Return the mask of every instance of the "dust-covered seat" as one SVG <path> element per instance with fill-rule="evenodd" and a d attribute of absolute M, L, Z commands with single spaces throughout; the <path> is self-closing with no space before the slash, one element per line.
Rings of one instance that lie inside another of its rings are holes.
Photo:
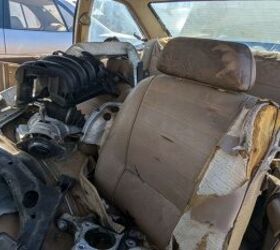
<path fill-rule="evenodd" d="M 168 246 L 172 249 L 221 249 L 225 247 L 232 249 L 238 248 L 249 220 L 267 168 L 267 161 L 262 161 L 268 151 L 276 125 L 278 108 L 269 102 L 260 100 L 245 93 L 253 86 L 255 79 L 255 61 L 248 47 L 238 43 L 188 38 L 175 38 L 167 44 L 158 62 L 158 69 L 162 74 L 145 79 L 129 95 L 115 121 L 111 131 L 100 153 L 95 174 L 95 182 L 100 192 L 107 198 L 132 217 L 149 239 L 162 249 Z"/>

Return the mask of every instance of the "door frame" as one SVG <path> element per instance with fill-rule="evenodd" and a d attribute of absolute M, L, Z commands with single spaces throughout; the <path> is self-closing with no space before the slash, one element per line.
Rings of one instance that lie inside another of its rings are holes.
<path fill-rule="evenodd" d="M 0 44 L 1 48 L 3 45 L 3 54 L 6 54 L 6 44 L 5 37 L 4 26 L 5 12 L 6 14 L 4 7 L 4 1 L 6 0 L 0 0 L 0 28 L 1 36 L 3 40 L 4 41 L 0 41 L 1 45 Z"/>
<path fill-rule="evenodd" d="M 5 19 L 4 15 L 5 11 L 4 10 L 4 1 L 6 0 L 0 0 L 0 18 L 1 16 L 0 21 L 0 29 L 3 29 L 4 27 L 4 17 Z"/>
<path fill-rule="evenodd" d="M 2 6 L 1 10 L 2 9 L 4 13 L 2 13 L 3 15 L 3 23 L 2 27 L 5 29 L 10 29 L 10 11 L 8 5 L 8 3 L 9 5 L 8 0 L 2 0 Z"/>

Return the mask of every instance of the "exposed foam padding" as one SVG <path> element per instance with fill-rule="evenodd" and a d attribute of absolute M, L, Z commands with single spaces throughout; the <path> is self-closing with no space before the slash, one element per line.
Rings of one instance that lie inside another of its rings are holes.
<path fill-rule="evenodd" d="M 204 249 L 208 250 L 215 249 L 239 249 L 242 239 L 247 227 L 257 199 L 261 192 L 260 189 L 266 173 L 269 168 L 270 162 L 273 158 L 270 151 L 273 140 L 272 139 L 277 128 L 278 112 L 278 107 L 267 103 L 260 103 L 250 109 L 244 108 L 226 135 L 237 136 L 240 138 L 240 144 L 236 151 L 231 154 L 223 151 L 223 149 L 218 147 L 216 151 L 212 156 L 202 175 L 196 190 L 188 207 L 175 228 L 169 247 L 171 250 L 175 240 L 180 250 L 187 249 Z"/>

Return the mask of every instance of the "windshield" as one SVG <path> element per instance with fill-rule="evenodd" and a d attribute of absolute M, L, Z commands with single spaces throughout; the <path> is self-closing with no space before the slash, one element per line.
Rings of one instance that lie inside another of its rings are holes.
<path fill-rule="evenodd" d="M 168 31 L 172 37 L 181 36 L 236 41 L 243 42 L 256 49 L 274 50 L 280 51 L 280 1 L 256 0 L 254 1 L 189 1 L 155 2 L 150 5 L 153 11 Z"/>

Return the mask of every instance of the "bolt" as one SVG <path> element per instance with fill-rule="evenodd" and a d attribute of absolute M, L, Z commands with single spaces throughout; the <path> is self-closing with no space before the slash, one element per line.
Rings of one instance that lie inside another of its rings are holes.
<path fill-rule="evenodd" d="M 59 219 L 57 222 L 57 227 L 62 231 L 67 231 L 68 227 L 68 223 L 64 220 L 63 219 Z"/>
<path fill-rule="evenodd" d="M 106 113 L 103 115 L 103 119 L 106 121 L 109 121 L 111 118 L 111 114 L 110 113 Z"/>
<path fill-rule="evenodd" d="M 86 222 L 85 225 L 86 227 L 90 227 L 92 225 L 88 222 Z"/>
<path fill-rule="evenodd" d="M 137 246 L 136 242 L 135 241 L 131 239 L 127 239 L 126 241 L 125 239 L 125 243 L 127 247 L 132 248 Z"/>
<path fill-rule="evenodd" d="M 136 230 L 130 230 L 129 232 L 129 236 L 133 238 L 137 238 L 139 240 L 143 240 L 144 238 L 143 234 L 140 232 Z"/>
<path fill-rule="evenodd" d="M 83 244 L 79 244 L 78 247 L 80 249 L 85 249 L 85 246 Z"/>
<path fill-rule="evenodd" d="M 11 179 L 7 179 L 6 181 L 9 185 L 10 183 L 11 185 L 12 181 Z"/>

